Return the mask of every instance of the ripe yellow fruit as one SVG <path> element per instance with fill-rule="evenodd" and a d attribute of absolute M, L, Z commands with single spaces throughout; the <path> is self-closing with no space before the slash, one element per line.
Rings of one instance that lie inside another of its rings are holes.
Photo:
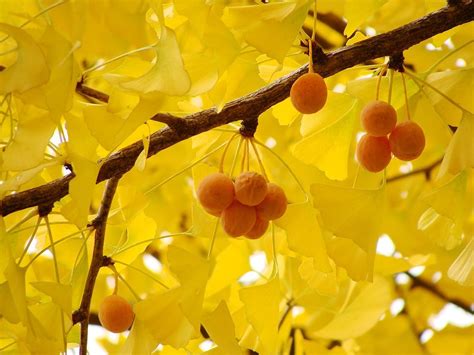
<path fill-rule="evenodd" d="M 245 238 L 246 237 L 250 239 L 257 239 L 264 235 L 268 227 L 269 223 L 269 221 L 257 217 L 255 224 L 253 226 L 250 231 L 245 234 Z"/>
<path fill-rule="evenodd" d="M 364 135 L 358 143 L 357 148 L 356 155 L 359 162 L 365 169 L 371 172 L 378 172 L 383 170 L 389 163 L 391 159 L 391 154 L 390 145 L 387 137 L 376 137 L 368 135 Z"/>
<path fill-rule="evenodd" d="M 370 135 L 379 137 L 388 135 L 395 128 L 397 120 L 397 116 L 396 111 L 391 105 L 385 102 L 381 101 L 373 101 L 366 105 L 361 112 L 361 121 L 362 125 L 366 132 Z"/>
<path fill-rule="evenodd" d="M 256 221 L 256 214 L 255 207 L 248 206 L 244 205 L 237 201 L 233 201 L 231 205 L 224 210 L 221 216 L 221 223 L 224 230 L 228 235 L 232 237 L 236 237 L 241 236 L 249 232 L 254 225 Z"/>
<path fill-rule="evenodd" d="M 306 73 L 299 77 L 293 84 L 290 91 L 290 95 L 291 101 L 296 110 L 304 114 L 310 114 L 315 113 L 322 109 L 326 102 L 327 98 L 327 87 L 323 78 L 317 73 Z"/>
<path fill-rule="evenodd" d="M 231 204 L 234 198 L 234 185 L 232 179 L 222 173 L 213 173 L 204 178 L 199 185 L 197 191 L 197 196 L 199 201 L 206 211 L 212 214 L 218 214 Z"/>
<path fill-rule="evenodd" d="M 268 183 L 268 190 L 266 195 L 264 199 L 256 208 L 258 217 L 265 220 L 273 220 L 279 218 L 284 215 L 287 207 L 287 199 L 285 193 L 283 189 L 277 185 L 273 183 Z"/>
<path fill-rule="evenodd" d="M 244 172 L 237 177 L 235 181 L 235 196 L 238 201 L 243 204 L 249 206 L 255 206 L 262 202 L 265 197 L 267 193 L 267 182 L 263 176 L 255 172 Z"/>
<path fill-rule="evenodd" d="M 104 328 L 110 331 L 115 333 L 119 333 L 128 330 L 132 324 L 134 319 L 134 313 L 131 306 L 129 302 L 122 297 L 117 295 L 111 295 L 106 297 L 105 297 L 100 305 L 98 315 L 100 322 Z"/>
<path fill-rule="evenodd" d="M 423 151 L 425 146 L 425 137 L 422 128 L 414 122 L 410 121 L 406 121 L 397 125 L 389 137 L 390 147 L 394 155 L 400 160 L 409 161 L 413 160 L 419 157 Z"/>

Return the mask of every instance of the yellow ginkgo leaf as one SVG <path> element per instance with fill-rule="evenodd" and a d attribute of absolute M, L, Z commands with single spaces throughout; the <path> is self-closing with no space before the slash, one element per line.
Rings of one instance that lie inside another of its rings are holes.
<path fill-rule="evenodd" d="M 72 310 L 72 289 L 71 285 L 61 284 L 54 282 L 44 281 L 39 282 L 31 282 L 30 284 L 38 290 L 43 293 L 51 297 L 53 303 L 57 304 L 67 315 L 71 314 Z"/>
<path fill-rule="evenodd" d="M 1 167 L 1 171 L 19 171 L 31 169 L 41 164 L 44 160 L 44 152 L 51 136 L 53 134 L 56 124 L 51 120 L 48 112 L 31 105 L 21 105 L 19 113 L 19 123 L 12 141 L 10 143 L 0 155 L 0 161 L 3 160 Z"/>
<path fill-rule="evenodd" d="M 137 303 L 134 307 L 135 316 L 138 321 L 143 322 L 146 328 L 150 334 L 157 343 L 167 344 L 177 348 L 184 347 L 192 337 L 196 330 L 184 314 L 179 302 L 182 294 L 182 289 L 176 288 L 161 294 L 150 296 L 146 299 Z"/>
<path fill-rule="evenodd" d="M 159 111 L 161 104 L 160 100 L 152 100 L 141 98 L 137 105 L 133 109 L 132 111 L 126 110 L 119 112 L 114 112 L 110 110 L 110 106 L 100 105 L 89 105 L 85 106 L 83 111 L 84 115 L 84 119 L 91 133 L 103 147 L 109 150 L 114 149 L 131 134 L 142 124 Z"/>
<path fill-rule="evenodd" d="M 447 174 L 456 175 L 463 171 L 474 167 L 474 140 L 472 139 L 474 131 L 474 115 L 465 112 L 460 123 L 448 146 L 437 177 L 439 179 Z"/>
<path fill-rule="evenodd" d="M 471 238 L 454 262 L 453 262 L 448 271 L 448 276 L 453 280 L 464 286 L 470 287 L 474 286 L 474 238 Z"/>
<path fill-rule="evenodd" d="M 383 275 L 393 275 L 397 273 L 405 272 L 414 267 L 419 266 L 426 266 L 434 264 L 436 262 L 436 258 L 434 254 L 429 254 L 425 255 L 414 255 L 407 258 L 398 258 L 381 255 L 376 255 L 375 260 L 375 270 L 378 274 Z"/>
<path fill-rule="evenodd" d="M 367 280 L 371 281 L 373 277 L 375 254 L 375 246 L 372 250 L 366 251 L 364 250 L 352 240 L 345 238 L 338 238 L 336 237 L 328 241 L 327 245 L 328 247 L 328 253 L 332 259 L 333 259 L 337 266 L 344 268 L 351 279 L 355 281 L 362 281 Z"/>
<path fill-rule="evenodd" d="M 302 204 L 289 204 L 287 210 L 283 216 L 275 222 L 278 226 L 286 230 L 288 238 L 288 247 L 292 250 L 308 257 L 314 258 L 314 264 L 318 271 L 329 272 L 332 270 L 327 256 L 325 243 L 317 219 L 317 211 L 311 206 L 310 201 Z"/>
<path fill-rule="evenodd" d="M 266 354 L 277 354 L 278 336 L 279 310 L 279 306 L 281 298 L 278 278 L 274 278 L 265 284 L 256 286 L 242 288 L 239 292 L 240 298 L 244 304 L 246 317 L 249 322 L 257 334 L 260 342 Z"/>
<path fill-rule="evenodd" d="M 350 239 L 366 254 L 367 260 L 366 266 L 370 280 L 377 240 L 381 233 L 380 227 L 384 211 L 384 188 L 372 189 L 363 189 L 314 184 L 311 188 L 314 205 L 320 212 L 322 216 L 323 226 L 337 237 Z"/>
<path fill-rule="evenodd" d="M 319 337 L 330 339 L 345 339 L 358 337 L 366 332 L 376 324 L 383 313 L 387 310 L 391 303 L 392 299 L 390 283 L 382 277 L 376 277 L 373 283 L 368 283 L 362 286 L 356 297 L 339 313 L 327 324 L 314 333 Z"/>
<path fill-rule="evenodd" d="M 474 103 L 472 99 L 471 89 L 474 78 L 474 70 L 471 68 L 463 68 L 456 70 L 451 70 L 438 72 L 428 75 L 425 80 L 433 86 L 470 112 L 474 112 Z M 424 90 L 429 97 L 435 109 L 445 120 L 449 124 L 455 126 L 459 125 L 460 120 L 467 116 L 458 107 L 453 105 L 431 88 L 425 86 Z M 471 129 L 471 137 L 472 135 L 472 127 Z"/>
<path fill-rule="evenodd" d="M 203 317 L 203 323 L 204 327 L 210 336 L 214 343 L 216 343 L 223 353 L 232 355 L 244 353 L 241 348 L 240 348 L 236 339 L 234 324 L 228 308 L 225 302 L 223 300 L 213 312 Z"/>
<path fill-rule="evenodd" d="M 293 155 L 307 164 L 313 165 L 324 172 L 328 178 L 338 180 L 343 180 L 347 178 L 350 146 L 353 139 L 353 134 L 356 116 L 355 114 L 356 100 L 345 94 L 329 95 L 334 97 L 335 101 L 331 103 L 320 112 L 313 115 L 306 116 L 302 124 L 304 137 L 293 146 Z"/>
<path fill-rule="evenodd" d="M 41 46 L 45 49 L 47 64 L 51 71 L 51 75 L 48 82 L 43 85 L 35 87 L 25 92 L 20 95 L 23 101 L 31 103 L 46 110 L 49 110 L 52 118 L 55 122 L 58 122 L 61 114 L 67 111 L 71 108 L 76 85 L 79 75 L 79 69 L 73 55 L 74 48 L 64 37 L 51 27 L 47 27 L 40 41 Z"/>
<path fill-rule="evenodd" d="M 21 321 L 24 323 L 27 318 L 27 301 L 25 279 L 26 272 L 26 268 L 18 266 L 12 258 L 7 267 L 4 272 L 4 275 L 6 279 L 10 295 L 13 302 L 6 305 L 13 308 Z"/>
<path fill-rule="evenodd" d="M 145 168 L 146 162 L 147 156 L 148 158 L 148 153 L 150 140 L 150 136 L 146 136 L 148 137 L 143 137 L 142 141 L 143 145 L 143 149 L 142 151 L 137 158 L 134 165 L 137 170 L 143 172 Z"/>
<path fill-rule="evenodd" d="M 225 104 L 232 100 L 247 94 L 263 86 L 265 82 L 259 77 L 256 59 L 257 55 L 254 53 L 240 55 L 228 68 L 226 72 L 220 77 L 216 85 L 210 92 L 210 97 L 217 106 L 218 111 L 222 110 Z M 251 80 L 245 80 L 250 77 L 254 78 Z"/>
<path fill-rule="evenodd" d="M 387 0 L 366 0 L 352 1 L 350 0 L 345 2 L 344 11 L 344 18 L 347 19 L 347 26 L 345 27 L 344 34 L 349 36 L 374 14 Z"/>
<path fill-rule="evenodd" d="M 60 212 L 71 222 L 75 224 L 80 228 L 84 228 L 88 222 L 89 211 L 94 189 L 96 184 L 97 177 L 100 167 L 98 163 L 89 160 L 75 154 L 69 154 L 68 159 L 72 165 L 75 176 L 69 184 L 69 190 L 70 200 L 63 205 Z"/>
<path fill-rule="evenodd" d="M 12 37 L 17 42 L 17 59 L 15 63 L 4 70 L 0 72 L 0 95 L 4 95 L 11 92 L 21 92 L 42 84 L 48 81 L 50 73 L 47 65 L 45 56 L 40 47 L 30 35 L 24 30 L 17 27 L 2 23 L 0 23 L 0 31 Z"/>
<path fill-rule="evenodd" d="M 136 318 L 134 321 L 132 328 L 123 346 L 118 353 L 129 354 L 152 354 L 157 345 L 158 341 L 154 339 L 146 325 L 146 323 L 140 319 Z M 159 323 L 159 320 L 156 321 Z"/>
<path fill-rule="evenodd" d="M 251 45 L 272 58 L 277 60 L 281 63 L 295 39 L 306 17 L 308 10 L 311 5 L 312 1 L 303 1 L 293 2 L 261 4 L 249 6 L 233 7 L 228 8 L 227 18 L 230 24 L 236 26 L 242 33 L 245 40 Z M 278 38 L 278 41 L 274 41 L 273 38 Z"/>
<path fill-rule="evenodd" d="M 139 92 L 144 94 L 152 92 L 160 92 L 167 95 L 182 96 L 189 90 L 191 84 L 189 76 L 184 67 L 178 42 L 174 31 L 167 27 L 162 27 L 161 35 L 159 42 L 156 46 L 156 62 L 150 70 L 142 76 L 122 83 L 121 85 L 123 88 Z"/>
<path fill-rule="evenodd" d="M 298 269 L 302 279 L 306 280 L 307 284 L 313 289 L 320 294 L 326 296 L 333 296 L 338 294 L 339 288 L 337 280 L 336 269 L 334 262 L 330 260 L 332 271 L 330 272 L 321 272 L 315 267 L 314 262 L 311 258 L 304 258 L 300 265 Z"/>
<path fill-rule="evenodd" d="M 199 330 L 202 307 L 206 285 L 211 268 L 210 262 L 202 258 L 183 249 L 174 246 L 170 246 L 168 252 L 168 258 L 170 265 L 170 269 L 177 277 L 181 285 L 182 296 L 179 303 L 185 315 L 194 328 L 197 333 Z M 188 272 L 192 269 L 192 273 Z"/>

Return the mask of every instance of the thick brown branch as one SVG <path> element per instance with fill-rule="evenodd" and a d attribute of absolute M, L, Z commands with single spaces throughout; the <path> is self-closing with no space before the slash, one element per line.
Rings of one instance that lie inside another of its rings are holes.
<path fill-rule="evenodd" d="M 104 258 L 103 251 L 106 227 L 108 215 L 110 210 L 113 198 L 119 181 L 120 176 L 114 176 L 107 183 L 102 200 L 101 206 L 97 216 L 92 223 L 92 225 L 95 229 L 95 234 L 93 254 L 82 298 L 80 307 L 73 315 L 73 322 L 76 323 L 81 322 L 81 336 L 80 355 L 87 355 L 87 345 L 90 305 L 97 276 L 101 267 L 104 266 Z"/>
<path fill-rule="evenodd" d="M 398 53 L 414 45 L 452 28 L 474 19 L 474 2 L 455 6 L 445 7 L 422 18 L 387 33 L 375 36 L 350 46 L 344 47 L 327 54 L 326 60 L 317 64 L 314 69 L 323 76 L 327 77 L 366 61 Z M 167 127 L 153 134 L 150 141 L 149 157 L 162 150 L 190 137 L 228 123 L 252 117 L 258 116 L 272 106 L 287 98 L 292 84 L 297 78 L 308 70 L 307 64 L 286 76 L 253 93 L 230 102 L 219 112 L 212 108 L 187 116 L 180 130 Z M 54 181 L 49 184 L 7 196 L 0 203 L 0 214 L 4 216 L 16 211 L 46 203 L 55 201 L 68 194 L 68 183 L 72 177 L 68 176 Z M 141 140 L 110 156 L 103 164 L 100 170 L 97 182 L 103 181 L 114 176 L 120 176 L 132 168 L 136 159 L 144 147 Z"/>

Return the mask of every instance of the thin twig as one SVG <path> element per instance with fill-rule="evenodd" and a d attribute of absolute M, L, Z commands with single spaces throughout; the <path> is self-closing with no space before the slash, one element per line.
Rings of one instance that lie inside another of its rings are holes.
<path fill-rule="evenodd" d="M 448 303 L 453 304 L 462 309 L 468 313 L 472 315 L 474 314 L 473 310 L 471 308 L 470 304 L 460 299 L 452 298 L 447 295 L 433 284 L 419 277 L 414 276 L 408 272 L 404 273 L 412 280 L 412 288 L 420 287 L 430 292 L 435 295 L 439 298 Z"/>
<path fill-rule="evenodd" d="M 405 174 L 395 175 L 386 179 L 387 183 L 396 181 L 401 179 L 420 174 L 425 174 L 426 178 L 430 179 L 432 172 L 436 167 L 440 165 L 443 159 L 442 158 L 437 160 L 428 166 L 422 168 L 416 169 Z"/>
<path fill-rule="evenodd" d="M 102 199 L 102 203 L 97 216 L 92 223 L 92 225 L 95 229 L 95 236 L 93 254 L 84 290 L 80 307 L 73 315 L 73 322 L 76 323 L 81 322 L 81 334 L 80 355 L 87 355 L 87 344 L 90 306 L 96 279 L 100 269 L 104 264 L 104 258 L 103 251 L 106 227 L 107 220 L 113 199 L 120 177 L 118 176 L 110 179 L 107 183 Z"/>

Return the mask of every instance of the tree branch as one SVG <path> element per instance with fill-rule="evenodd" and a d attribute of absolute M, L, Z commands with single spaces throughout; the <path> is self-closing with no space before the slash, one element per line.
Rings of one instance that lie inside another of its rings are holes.
<path fill-rule="evenodd" d="M 325 62 L 316 63 L 315 70 L 326 78 L 343 70 L 376 58 L 393 55 L 449 29 L 470 21 L 474 19 L 474 2 L 457 4 L 457 6 L 447 6 L 424 17 L 389 32 L 369 38 L 356 44 L 338 49 L 327 54 Z M 179 129 L 168 127 L 162 129 L 152 135 L 150 140 L 149 157 L 181 141 L 211 129 L 234 121 L 243 120 L 249 117 L 257 117 L 271 107 L 288 97 L 291 86 L 296 79 L 308 70 L 308 66 L 304 65 L 295 71 L 284 77 L 255 92 L 230 102 L 219 112 L 212 108 L 185 117 Z M 0 215 L 5 216 L 16 211 L 42 204 L 55 202 L 68 193 L 68 183 L 73 177 L 69 175 L 42 186 L 7 196 L 0 202 Z M 121 176 L 132 168 L 143 147 L 141 140 L 116 152 L 103 162 L 96 182 L 100 182 L 116 176 Z"/>
<path fill-rule="evenodd" d="M 93 254 L 81 302 L 80 308 L 73 313 L 73 324 L 81 322 L 81 336 L 80 355 L 87 355 L 87 347 L 88 329 L 90 313 L 90 305 L 97 276 L 101 267 L 106 266 L 110 259 L 103 256 L 103 250 L 107 220 L 108 216 L 116 189 L 121 176 L 114 176 L 108 181 L 104 192 L 100 209 L 97 216 L 91 224 L 95 229 L 95 234 Z"/>
<path fill-rule="evenodd" d="M 462 300 L 452 298 L 447 295 L 439 289 L 433 284 L 421 278 L 417 277 L 413 275 L 408 272 L 404 273 L 411 278 L 412 282 L 411 288 L 419 287 L 424 289 L 430 292 L 446 302 L 451 303 L 462 309 L 473 316 L 474 313 L 469 304 Z"/>
<path fill-rule="evenodd" d="M 436 167 L 440 165 L 443 159 L 442 158 L 437 160 L 431 164 L 429 166 L 417 169 L 414 170 L 404 174 L 396 175 L 387 178 L 386 181 L 387 183 L 392 182 L 408 177 L 416 175 L 423 173 L 428 181 L 431 177 L 432 172 Z"/>

